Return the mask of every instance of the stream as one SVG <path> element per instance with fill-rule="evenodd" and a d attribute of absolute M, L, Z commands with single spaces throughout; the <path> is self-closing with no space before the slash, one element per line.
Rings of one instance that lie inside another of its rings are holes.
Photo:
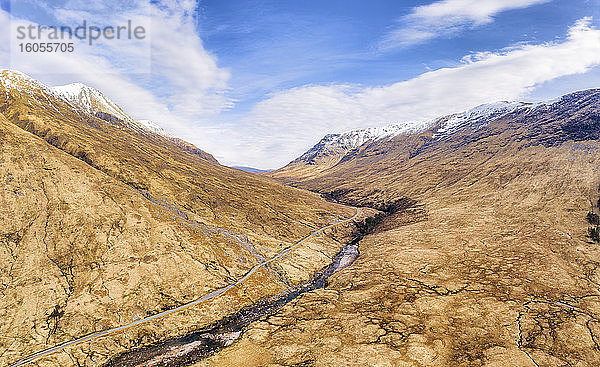
<path fill-rule="evenodd" d="M 360 234 L 347 244 L 335 256 L 332 263 L 320 270 L 308 281 L 276 295 L 262 299 L 211 325 L 187 335 L 170 339 L 156 344 L 125 352 L 111 359 L 104 367 L 111 367 L 154 366 L 158 367 L 167 366 L 186 366 L 214 354 L 232 344 L 242 333 L 248 325 L 262 318 L 276 313 L 288 303 L 304 293 L 325 287 L 330 276 L 353 263 L 359 255 L 358 244 L 365 234 Z"/>
<path fill-rule="evenodd" d="M 208 326 L 187 335 L 173 338 L 150 345 L 127 351 L 114 357 L 106 363 L 103 367 L 120 367 L 147 366 L 151 367 L 186 366 L 195 363 L 216 353 L 229 346 L 242 335 L 245 328 L 252 323 L 276 313 L 283 308 L 286 304 L 307 292 L 326 287 L 328 278 L 337 272 L 352 264 L 359 256 L 359 242 L 367 235 L 373 232 L 385 217 L 414 206 L 417 202 L 409 198 L 402 198 L 386 205 L 376 207 L 381 212 L 360 222 L 355 222 L 357 227 L 352 240 L 345 245 L 333 258 L 333 262 L 314 274 L 310 280 L 276 295 L 264 298 Z"/>

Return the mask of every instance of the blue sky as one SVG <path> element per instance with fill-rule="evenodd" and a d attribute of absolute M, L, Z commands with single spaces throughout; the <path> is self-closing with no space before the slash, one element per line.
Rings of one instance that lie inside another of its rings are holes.
<path fill-rule="evenodd" d="M 381 50 L 378 43 L 399 23 L 398 19 L 417 6 L 432 3 L 432 1 L 405 1 L 391 0 L 369 1 L 246 1 L 241 8 L 238 1 L 203 1 L 198 8 L 198 30 L 204 40 L 206 49 L 218 56 L 220 66 L 231 68 L 233 77 L 231 84 L 235 96 L 240 98 L 237 108 L 242 111 L 270 92 L 315 83 L 356 83 L 366 85 L 382 85 L 415 77 L 429 70 L 455 66 L 464 55 L 477 51 L 494 50 L 521 43 L 542 43 L 564 38 L 566 28 L 585 16 L 600 15 L 600 6 L 593 7 L 591 2 L 583 0 L 556 1 L 501 13 L 495 16 L 495 22 L 410 47 Z"/>
<path fill-rule="evenodd" d="M 76 24 L 83 19 L 100 24 L 115 24 L 130 19 L 149 25 L 151 37 L 145 45 L 102 42 L 91 48 L 79 47 L 77 54 L 21 58 L 7 45 L 15 40 L 8 39 L 0 50 L 0 62 L 51 85 L 82 82 L 98 88 L 137 118 L 152 120 L 173 134 L 186 139 L 215 155 L 222 163 L 269 168 L 281 167 L 317 142 L 324 134 L 406 121 L 424 120 L 496 100 L 546 100 L 574 90 L 600 87 L 600 0 L 556 0 L 322 1 L 136 0 L 109 0 L 91 5 L 84 0 L 38 1 L 29 0 L 1 1 L 0 27 L 12 27 L 25 21 L 35 24 Z"/>

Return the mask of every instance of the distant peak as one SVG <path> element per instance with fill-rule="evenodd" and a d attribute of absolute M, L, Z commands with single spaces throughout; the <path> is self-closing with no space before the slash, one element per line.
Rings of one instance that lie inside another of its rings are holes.
<path fill-rule="evenodd" d="M 74 82 L 76 83 L 71 83 L 69 84 L 52 87 L 52 89 L 58 90 L 65 89 L 79 90 L 86 89 L 94 89 L 80 82 Z"/>
<path fill-rule="evenodd" d="M 106 98 L 98 89 L 89 86 L 80 82 L 76 82 L 70 84 L 52 87 L 51 89 L 60 95 L 68 98 L 72 98 L 74 96 L 78 96 L 84 93 L 92 94 Z"/>
<path fill-rule="evenodd" d="M 19 71 L 11 69 L 1 69 L 0 72 L 3 76 L 10 76 L 34 80 L 31 77 Z"/>
<path fill-rule="evenodd" d="M 138 120 L 138 123 L 142 125 L 145 129 L 152 132 L 165 137 L 171 137 L 164 129 L 157 124 L 150 120 Z"/>

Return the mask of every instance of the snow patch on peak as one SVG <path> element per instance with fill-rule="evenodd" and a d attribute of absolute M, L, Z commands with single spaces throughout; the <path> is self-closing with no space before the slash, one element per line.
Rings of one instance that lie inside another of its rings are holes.
<path fill-rule="evenodd" d="M 138 120 L 138 123 L 145 129 L 156 134 L 166 137 L 170 137 L 172 136 L 165 131 L 165 130 L 155 123 L 149 120 Z"/>
<path fill-rule="evenodd" d="M 496 115 L 502 113 L 506 113 L 514 110 L 527 104 L 526 103 L 518 102 L 501 101 L 496 103 L 483 104 L 466 111 L 464 113 L 467 118 L 480 117 L 488 117 Z"/>
<path fill-rule="evenodd" d="M 0 72 L 0 85 L 7 91 L 11 90 L 25 92 L 23 93 L 31 94 L 37 90 L 41 90 L 49 93 L 50 91 L 48 87 L 40 82 L 25 74 L 21 72 L 9 69 L 2 69 Z"/>
<path fill-rule="evenodd" d="M 4 68 L 5 69 L 0 69 L 0 75 L 5 78 L 12 78 L 27 79 L 33 81 L 35 81 L 35 79 L 26 74 L 22 72 L 17 70 Z"/>
<path fill-rule="evenodd" d="M 408 122 L 391 124 L 386 126 L 353 130 L 338 134 L 330 134 L 325 136 L 322 141 L 323 145 L 328 146 L 336 146 L 345 149 L 354 149 L 370 141 L 376 141 L 394 137 L 403 134 L 419 133 L 427 129 L 433 125 L 430 121 L 410 121 Z"/>
<path fill-rule="evenodd" d="M 349 131 L 341 134 L 328 134 L 309 150 L 296 160 L 301 161 L 305 161 L 312 162 L 319 157 L 338 154 L 340 150 L 346 152 L 359 147 L 368 142 L 395 136 L 403 132 L 408 132 L 414 129 L 414 126 L 407 124 L 402 125 L 396 124 L 383 127 L 378 127 L 363 129 Z"/>
<path fill-rule="evenodd" d="M 92 90 L 92 88 L 85 85 L 81 83 L 73 83 L 68 85 L 58 86 L 52 87 L 51 89 L 61 96 L 68 99 L 73 99 L 78 98 L 81 94 L 85 94 L 85 90 Z"/>
<path fill-rule="evenodd" d="M 440 125 L 436 132 L 436 135 L 449 134 L 468 126 L 479 128 L 485 125 L 495 119 L 521 108 L 533 106 L 532 104 L 521 102 L 514 102 L 503 101 L 499 102 L 484 104 L 463 112 L 450 115 L 439 118 L 433 121 L 433 125 Z"/>
<path fill-rule="evenodd" d="M 352 149 L 360 146 L 370 141 L 374 141 L 398 135 L 404 133 L 408 133 L 412 131 L 418 130 L 417 124 L 394 124 L 382 127 L 376 127 L 349 131 L 341 134 L 330 134 L 325 137 L 323 143 L 328 146 L 335 145 L 341 148 L 348 149 Z"/>
<path fill-rule="evenodd" d="M 435 135 L 437 136 L 450 134 L 460 129 L 467 127 L 480 128 L 495 119 L 521 108 L 529 108 L 537 106 L 537 104 L 501 101 L 495 103 L 483 104 L 466 111 L 428 120 L 412 121 L 391 124 L 387 126 L 353 130 L 338 134 L 331 134 L 327 135 L 314 147 L 307 153 L 322 149 L 340 148 L 346 150 L 356 149 L 366 143 L 395 137 L 396 136 L 406 134 L 416 134 L 427 131 L 429 129 L 436 128 Z"/>
<path fill-rule="evenodd" d="M 10 69 L 2 69 L 0 70 L 0 74 L 3 78 L 16 79 L 22 79 L 31 81 L 35 81 L 36 80 L 27 75 L 19 71 L 14 70 Z"/>
<path fill-rule="evenodd" d="M 133 119 L 128 115 L 117 105 L 109 99 L 107 98 L 98 90 L 81 83 L 73 83 L 68 85 L 52 87 L 51 90 L 59 97 L 89 113 L 94 114 L 98 112 L 108 113 L 120 119 L 129 123 L 133 123 Z"/>

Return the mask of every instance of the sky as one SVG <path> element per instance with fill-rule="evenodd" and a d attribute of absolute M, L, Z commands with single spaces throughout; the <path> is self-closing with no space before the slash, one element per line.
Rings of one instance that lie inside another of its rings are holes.
<path fill-rule="evenodd" d="M 314 145 L 326 134 L 403 122 L 420 121 L 501 100 L 541 101 L 577 90 L 600 87 L 600 0 L 442 0 L 412 1 L 390 0 L 353 1 L 213 0 L 108 0 L 93 2 L 82 0 L 0 0 L 0 64 L 0 68 L 17 69 L 50 86 L 81 82 L 98 89 L 137 119 L 151 120 L 171 134 L 182 138 L 213 154 L 222 164 L 271 169 L 283 166 Z M 19 41 L 15 31 L 19 25 L 76 26 L 84 22 L 102 27 L 132 24 L 145 28 L 144 40 L 97 39 L 90 47 L 89 39 L 75 40 L 76 53 L 19 53 L 19 43 L 36 41 L 30 37 Z"/>

